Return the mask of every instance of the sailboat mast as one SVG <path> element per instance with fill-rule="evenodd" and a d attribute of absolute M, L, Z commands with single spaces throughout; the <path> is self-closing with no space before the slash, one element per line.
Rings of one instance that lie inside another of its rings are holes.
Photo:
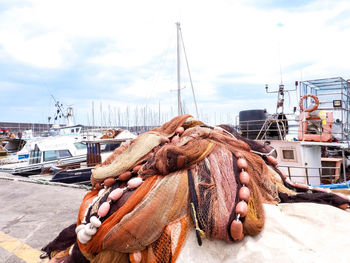
<path fill-rule="evenodd" d="M 181 95 L 180 91 L 181 87 L 180 88 L 181 83 L 180 70 L 180 29 L 180 23 L 178 22 L 176 23 L 177 29 L 177 77 L 178 87 L 177 91 L 178 103 L 178 115 L 181 115 Z"/>

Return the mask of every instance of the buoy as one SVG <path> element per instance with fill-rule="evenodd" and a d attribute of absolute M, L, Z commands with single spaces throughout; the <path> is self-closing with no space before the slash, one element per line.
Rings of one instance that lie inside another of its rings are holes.
<path fill-rule="evenodd" d="M 114 190 L 109 194 L 108 199 L 109 200 L 113 200 L 115 201 L 119 199 L 123 194 L 124 193 L 124 189 L 120 188 L 118 188 Z"/>
<path fill-rule="evenodd" d="M 232 238 L 236 241 L 241 241 L 243 238 L 244 237 L 243 232 L 243 226 L 242 222 L 238 220 L 239 221 L 233 220 L 230 227 L 230 233 Z"/>
<path fill-rule="evenodd" d="M 237 213 L 235 214 L 240 214 L 241 217 L 245 217 L 247 215 L 248 209 L 247 203 L 244 201 L 240 201 L 236 206 L 235 212 Z"/>
<path fill-rule="evenodd" d="M 250 191 L 248 187 L 243 186 L 239 191 L 239 194 L 238 195 L 240 199 L 245 201 L 248 202 L 250 197 Z"/>
<path fill-rule="evenodd" d="M 128 186 L 128 188 L 132 189 L 136 188 L 141 185 L 143 181 L 142 178 L 138 177 L 133 177 L 135 178 L 130 179 L 127 184 Z"/>
<path fill-rule="evenodd" d="M 340 208 L 344 210 L 347 210 L 345 209 L 349 208 L 349 204 L 347 203 L 345 203 L 338 206 L 338 208 Z"/>
<path fill-rule="evenodd" d="M 95 227 L 97 228 L 101 226 L 102 223 L 101 222 L 96 216 L 92 216 L 90 219 L 90 223 Z"/>
<path fill-rule="evenodd" d="M 136 165 L 132 170 L 134 174 L 137 174 L 140 169 L 142 166 L 143 165 Z"/>
<path fill-rule="evenodd" d="M 77 235 L 79 231 L 85 227 L 85 225 L 83 224 L 81 224 L 77 226 L 75 230 L 75 232 Z"/>
<path fill-rule="evenodd" d="M 100 218 L 101 216 L 101 218 L 106 216 L 108 213 L 110 209 L 110 203 L 108 202 L 104 202 L 99 208 L 97 213 Z"/>
<path fill-rule="evenodd" d="M 130 179 L 132 175 L 133 174 L 129 171 L 125 171 L 127 172 L 124 172 L 118 176 L 118 179 L 121 181 L 126 181 Z"/>
<path fill-rule="evenodd" d="M 242 171 L 241 173 L 240 171 L 239 179 L 241 183 L 241 184 L 248 185 L 249 185 L 250 179 L 250 177 L 248 173 L 244 171 Z"/>
<path fill-rule="evenodd" d="M 90 224 L 92 223 L 88 223 L 87 226 L 86 224 L 84 229 L 86 234 L 90 236 L 92 236 L 96 234 L 97 230 L 97 228 L 95 228 L 95 227 Z"/>
<path fill-rule="evenodd" d="M 277 159 L 272 156 L 270 156 L 270 155 L 266 157 L 268 162 L 274 166 L 276 166 L 278 163 Z"/>
<path fill-rule="evenodd" d="M 239 159 L 239 158 L 243 158 L 244 157 L 242 153 L 240 152 L 236 152 L 234 153 L 235 157 Z"/>
<path fill-rule="evenodd" d="M 294 183 L 296 184 L 291 184 L 295 187 L 305 189 L 309 189 L 309 186 L 305 184 L 304 184 Z"/>
<path fill-rule="evenodd" d="M 108 187 L 109 187 L 115 184 L 115 178 L 113 177 L 108 177 L 110 178 L 106 178 L 104 181 L 104 185 Z"/>
<path fill-rule="evenodd" d="M 80 243 L 85 244 L 91 240 L 91 236 L 87 235 L 84 229 L 83 229 L 79 231 L 77 235 L 77 237 Z"/>
<path fill-rule="evenodd" d="M 96 183 L 94 187 L 96 188 L 94 189 L 101 190 L 103 188 L 101 184 L 100 183 Z"/>
<path fill-rule="evenodd" d="M 163 136 L 160 138 L 161 144 L 169 143 L 170 142 L 169 138 L 168 138 L 164 136 Z"/>
<path fill-rule="evenodd" d="M 247 169 L 248 165 L 246 160 L 243 158 L 239 158 L 237 161 L 237 165 L 239 169 Z"/>
<path fill-rule="evenodd" d="M 179 127 L 175 130 L 175 133 L 177 133 L 181 135 L 182 135 L 183 131 L 184 133 L 184 128 L 181 126 Z"/>

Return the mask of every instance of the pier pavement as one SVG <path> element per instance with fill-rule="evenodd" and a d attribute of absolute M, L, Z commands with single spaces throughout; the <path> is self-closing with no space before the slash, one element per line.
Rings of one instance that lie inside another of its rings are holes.
<path fill-rule="evenodd" d="M 48 185 L 26 182 L 22 182 L 23 177 L 14 176 L 9 174 L 0 173 L 0 262 L 13 263 L 28 263 L 47 262 L 48 260 L 40 260 L 39 256 L 41 253 L 40 249 L 46 245 L 56 237 L 62 229 L 75 222 L 78 210 L 81 202 L 87 190 L 58 186 Z"/>

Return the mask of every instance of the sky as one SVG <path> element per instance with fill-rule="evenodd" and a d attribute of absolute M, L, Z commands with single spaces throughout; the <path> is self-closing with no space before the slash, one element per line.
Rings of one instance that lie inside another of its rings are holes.
<path fill-rule="evenodd" d="M 269 84 L 269 90 L 277 90 L 279 84 L 283 83 L 287 89 L 293 89 L 296 81 L 335 77 L 350 78 L 350 0 L 300 0 L 290 1 L 268 0 L 218 0 L 214 1 L 204 0 L 146 0 L 117 1 L 113 0 L 0 0 L 0 122 L 32 122 L 47 123 L 50 116 L 52 124 L 56 115 L 55 101 L 59 101 L 65 109 L 72 104 L 76 124 L 90 125 L 138 125 L 146 122 L 154 124 L 162 123 L 177 115 L 177 76 L 176 43 L 177 39 L 176 22 L 180 24 L 200 119 L 211 124 L 227 123 L 234 124 L 239 111 L 253 109 L 266 109 L 270 113 L 274 113 L 276 106 L 276 94 L 265 93 L 265 84 Z M 180 55 L 181 95 L 184 111 L 197 117 L 194 100 L 183 50 Z M 291 91 L 286 98 L 285 109 L 290 110 L 295 106 L 297 94 Z"/>

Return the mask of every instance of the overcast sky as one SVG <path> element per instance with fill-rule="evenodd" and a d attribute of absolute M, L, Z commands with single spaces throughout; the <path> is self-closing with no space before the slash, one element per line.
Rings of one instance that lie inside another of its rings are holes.
<path fill-rule="evenodd" d="M 275 109 L 276 94 L 265 94 L 265 84 L 268 83 L 271 89 L 277 89 L 281 81 L 289 88 L 293 88 L 294 81 L 342 76 L 346 79 L 350 78 L 350 0 L 296 0 L 292 1 L 262 0 L 231 1 L 227 0 L 206 1 L 176 0 L 101 1 L 77 0 L 0 0 L 0 121 L 23 122 L 47 122 L 49 116 L 54 117 L 55 110 L 53 97 L 65 106 L 74 105 L 76 123 L 92 125 L 92 107 L 94 103 L 94 124 L 117 122 L 117 117 L 129 111 L 130 124 L 142 118 L 139 113 L 145 110 L 152 111 L 155 117 L 161 110 L 161 122 L 177 114 L 176 39 L 176 22 L 180 22 L 199 112 L 201 118 L 213 124 L 233 121 L 240 110 L 267 108 L 272 114 Z M 187 112 L 195 115 L 193 98 L 185 67 L 182 67 L 182 98 Z M 287 98 L 287 110 L 295 106 L 294 101 Z"/>

